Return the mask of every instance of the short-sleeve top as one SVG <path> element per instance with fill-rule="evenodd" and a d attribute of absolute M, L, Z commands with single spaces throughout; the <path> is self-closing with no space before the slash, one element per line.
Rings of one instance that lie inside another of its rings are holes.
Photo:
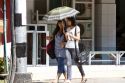
<path fill-rule="evenodd" d="M 79 26 L 74 26 L 76 27 L 70 28 L 71 27 L 67 28 L 67 33 L 70 34 L 74 35 L 75 36 L 77 34 L 80 33 L 80 29 Z M 75 43 L 74 39 L 73 39 L 69 37 L 68 38 L 65 48 L 75 48 Z M 78 43 L 80 41 L 76 41 L 76 48 L 79 48 Z M 75 28 L 76 30 L 76 34 L 75 33 Z"/>
<path fill-rule="evenodd" d="M 64 35 L 60 35 L 60 33 L 57 33 L 55 37 L 55 51 L 56 57 L 65 57 L 65 48 L 62 48 L 60 43 L 64 40 Z"/>

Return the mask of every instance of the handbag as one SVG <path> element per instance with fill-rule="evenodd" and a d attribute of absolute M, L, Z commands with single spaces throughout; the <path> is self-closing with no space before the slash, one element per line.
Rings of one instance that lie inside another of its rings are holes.
<path fill-rule="evenodd" d="M 51 59 L 55 59 L 56 58 L 55 51 L 55 39 L 54 39 L 50 41 L 47 46 L 47 52 L 49 56 Z"/>
<path fill-rule="evenodd" d="M 76 41 L 77 40 L 74 40 L 75 44 L 75 48 L 76 56 L 77 56 L 75 60 L 79 63 L 81 64 L 85 64 L 83 63 L 87 62 L 88 56 L 90 51 L 88 50 L 86 50 L 85 45 L 84 46 L 83 42 L 79 42 L 79 49 L 80 53 L 78 54 L 77 54 Z M 75 36 L 76 34 L 76 26 L 75 28 Z"/>

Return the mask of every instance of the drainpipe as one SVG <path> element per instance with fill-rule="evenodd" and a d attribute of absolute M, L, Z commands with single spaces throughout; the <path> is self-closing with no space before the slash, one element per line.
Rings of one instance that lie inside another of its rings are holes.
<path fill-rule="evenodd" d="M 15 0 L 15 15 L 14 19 L 15 23 L 14 21 L 15 25 L 15 29 L 16 35 L 15 33 L 16 37 L 15 35 L 16 39 L 16 50 L 17 64 L 16 69 L 17 67 L 17 71 L 15 75 L 14 83 L 30 83 L 32 82 L 31 77 L 29 73 L 27 73 L 27 59 L 26 50 L 27 46 L 25 45 L 27 45 L 27 41 L 26 36 L 27 38 L 26 30 L 26 26 L 22 26 L 27 24 L 26 11 L 26 0 Z"/>
<path fill-rule="evenodd" d="M 11 57 L 10 70 L 9 77 L 8 80 L 9 78 L 9 83 L 13 83 L 16 70 L 16 49 L 15 38 L 15 34 L 14 21 L 14 1 L 16 0 L 10 0 L 10 4 L 11 14 L 11 19 L 10 17 L 11 21 Z"/>
<path fill-rule="evenodd" d="M 3 5 L 4 3 L 3 11 L 4 15 L 3 20 L 3 27 L 4 41 L 4 67 L 5 73 L 8 73 L 8 59 L 6 54 L 7 54 L 6 48 L 7 38 L 6 32 L 7 28 L 7 24 L 6 15 L 6 0 L 4 0 Z"/>

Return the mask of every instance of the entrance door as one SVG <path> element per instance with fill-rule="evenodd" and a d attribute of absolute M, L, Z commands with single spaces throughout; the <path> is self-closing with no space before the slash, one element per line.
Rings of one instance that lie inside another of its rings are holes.
<path fill-rule="evenodd" d="M 47 37 L 49 35 L 48 31 L 45 30 L 47 29 L 42 29 L 47 27 L 43 25 L 37 26 L 39 25 L 35 25 L 33 26 L 28 26 L 27 37 L 27 64 L 30 65 L 36 66 L 47 65 L 49 64 L 49 58 L 46 53 L 46 46 L 48 42 L 46 39 L 46 35 Z"/>

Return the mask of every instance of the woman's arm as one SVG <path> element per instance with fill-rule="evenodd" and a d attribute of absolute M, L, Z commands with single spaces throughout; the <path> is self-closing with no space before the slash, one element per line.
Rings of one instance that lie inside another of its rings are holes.
<path fill-rule="evenodd" d="M 68 35 L 74 39 L 79 41 L 80 39 L 80 32 L 75 35 L 70 34 Z"/>
<path fill-rule="evenodd" d="M 46 39 L 50 41 L 54 38 L 53 35 L 49 35 L 51 36 L 47 36 Z"/>

